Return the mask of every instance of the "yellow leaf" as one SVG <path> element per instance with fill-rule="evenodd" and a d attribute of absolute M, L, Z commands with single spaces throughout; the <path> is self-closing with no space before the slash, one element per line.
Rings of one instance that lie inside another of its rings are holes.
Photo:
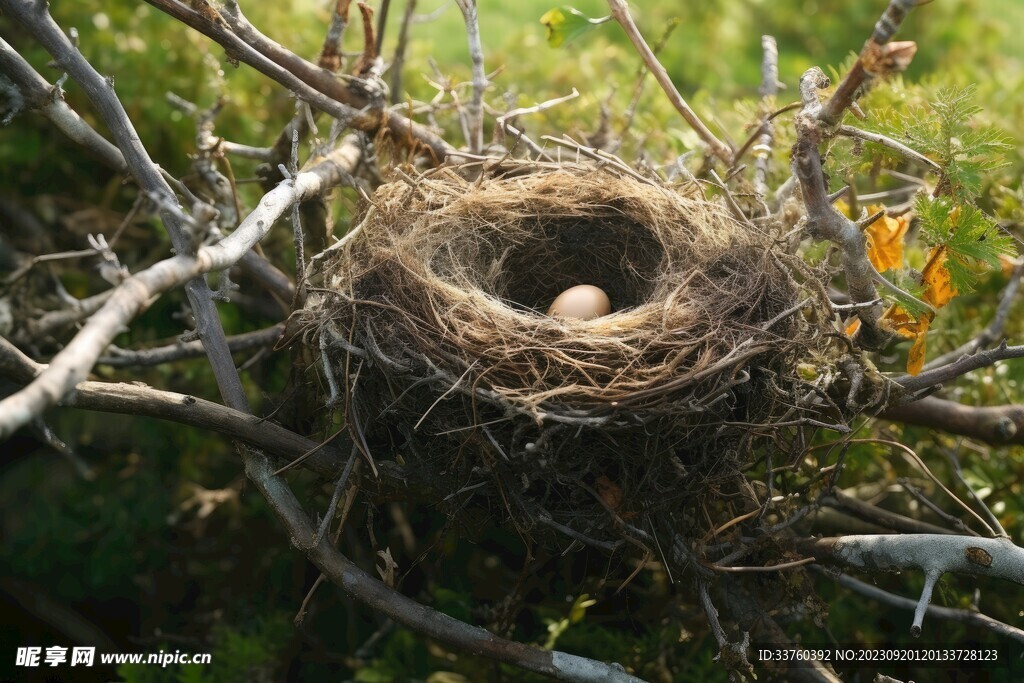
<path fill-rule="evenodd" d="M 909 221 L 903 216 L 892 218 L 884 214 L 866 229 L 868 258 L 879 272 L 901 268 L 903 264 L 903 249 L 905 235 L 909 227 Z M 885 208 L 881 206 L 874 205 L 867 208 L 868 214 L 873 214 Z"/>
<path fill-rule="evenodd" d="M 573 8 L 566 5 L 561 8 L 554 8 L 544 13 L 539 21 L 545 26 L 547 43 L 553 48 L 557 48 L 568 44 L 608 20 L 606 19 L 592 19 Z"/>
<path fill-rule="evenodd" d="M 922 299 L 936 308 L 941 308 L 958 294 L 951 284 L 949 272 L 945 264 L 948 258 L 948 254 L 945 246 L 938 246 L 931 251 L 922 274 L 925 289 Z"/>
<path fill-rule="evenodd" d="M 912 316 L 908 311 L 897 305 L 893 305 L 883 314 L 883 319 L 888 327 L 904 338 L 911 339 L 916 339 L 918 332 L 918 319 Z"/>
<path fill-rule="evenodd" d="M 542 15 L 540 21 L 545 27 L 547 41 L 551 47 L 556 48 L 562 45 L 565 40 L 564 27 L 566 20 L 565 14 L 559 8 L 553 8 Z"/>
<path fill-rule="evenodd" d="M 1001 271 L 1004 277 L 1009 278 L 1012 274 L 1017 265 L 1016 260 L 1004 254 L 1000 254 L 999 257 Z"/>
<path fill-rule="evenodd" d="M 848 203 L 845 199 L 838 199 L 833 205 L 836 210 L 842 215 L 852 219 L 852 216 L 850 216 L 850 207 Z"/>
<path fill-rule="evenodd" d="M 845 334 L 850 337 L 854 335 L 859 328 L 861 324 L 860 318 L 855 318 L 845 327 Z"/>
<path fill-rule="evenodd" d="M 962 212 L 962 207 L 956 204 L 949 212 L 950 221 L 952 226 L 956 227 Z"/>
<path fill-rule="evenodd" d="M 903 338 L 914 340 L 908 355 L 907 368 L 908 373 L 915 375 L 919 373 L 924 365 L 926 345 L 926 335 L 934 314 L 930 313 L 923 314 L 919 317 L 915 317 L 903 308 L 897 305 L 891 305 L 883 316 L 884 323 Z"/>
<path fill-rule="evenodd" d="M 922 316 L 919 322 L 918 331 L 914 342 L 909 351 L 906 368 L 908 373 L 912 375 L 916 375 L 920 373 L 923 367 L 925 359 L 926 334 L 930 323 L 929 316 Z"/>

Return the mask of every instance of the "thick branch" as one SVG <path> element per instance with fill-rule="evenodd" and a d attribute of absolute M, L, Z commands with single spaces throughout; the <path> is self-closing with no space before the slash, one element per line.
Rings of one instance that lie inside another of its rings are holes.
<path fill-rule="evenodd" d="M 977 439 L 993 445 L 1024 444 L 1024 405 L 1008 405 L 993 407 L 977 407 L 963 405 L 957 402 L 932 396 L 928 396 L 916 401 L 886 409 L 880 416 L 885 419 L 923 426 L 933 429 Z"/>
<path fill-rule="evenodd" d="M 818 145 L 825 139 L 818 117 L 821 108 L 816 91 L 828 86 L 828 79 L 819 68 L 813 67 L 804 74 L 800 81 L 803 109 L 796 117 L 797 142 L 793 149 L 792 164 L 794 174 L 799 181 L 807 215 L 806 230 L 815 239 L 832 241 L 839 249 L 851 299 L 859 305 L 879 300 L 874 284 L 874 270 L 867 256 L 866 237 L 855 223 L 838 212 L 832 204 L 827 188 Z M 892 336 L 879 325 L 883 311 L 881 302 L 857 308 L 857 314 L 861 322 L 861 342 L 864 347 L 873 349 L 882 347 Z"/>
<path fill-rule="evenodd" d="M 1024 550 L 1005 538 L 979 538 L 971 536 L 921 535 L 879 535 L 835 537 L 809 540 L 798 545 L 800 551 L 815 556 L 819 561 L 835 563 L 868 571 L 897 571 L 919 569 L 925 573 L 925 586 L 918 603 L 911 632 L 915 637 L 920 634 L 922 621 L 931 598 L 932 589 L 942 574 L 950 572 L 999 578 L 1024 585 Z"/>

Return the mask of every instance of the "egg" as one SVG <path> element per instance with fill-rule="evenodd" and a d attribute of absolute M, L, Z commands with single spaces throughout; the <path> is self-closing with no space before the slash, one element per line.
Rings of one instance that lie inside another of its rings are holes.
<path fill-rule="evenodd" d="M 570 318 L 574 319 L 589 320 L 609 314 L 611 310 L 611 304 L 609 298 L 605 292 L 599 288 L 591 285 L 579 285 L 570 288 L 559 294 L 550 307 L 547 312 L 549 316 L 566 319 Z"/>

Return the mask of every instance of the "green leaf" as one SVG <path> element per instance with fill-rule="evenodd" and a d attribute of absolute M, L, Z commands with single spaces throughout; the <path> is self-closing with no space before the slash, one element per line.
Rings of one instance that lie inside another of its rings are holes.
<path fill-rule="evenodd" d="M 891 271 L 890 279 L 892 283 L 915 298 L 909 298 L 898 292 L 889 288 L 885 288 L 883 293 L 897 302 L 901 308 L 916 317 L 926 313 L 929 309 L 920 302 L 924 297 L 925 288 L 914 274 L 908 268 L 895 271 Z"/>
<path fill-rule="evenodd" d="M 609 20 L 609 17 L 595 19 L 588 17 L 574 8 L 566 6 L 559 8 L 554 8 L 545 13 L 540 19 L 546 30 L 546 36 L 549 46 L 553 48 L 562 47 Z"/>
<path fill-rule="evenodd" d="M 955 254 L 950 254 L 944 265 L 950 276 L 950 283 L 954 290 L 959 294 L 964 294 L 972 291 L 978 279 L 978 272 L 964 259 Z"/>

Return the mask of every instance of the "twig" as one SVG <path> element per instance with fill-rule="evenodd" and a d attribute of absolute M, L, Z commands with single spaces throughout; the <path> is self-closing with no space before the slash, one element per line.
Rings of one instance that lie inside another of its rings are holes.
<path fill-rule="evenodd" d="M 754 190 L 760 197 L 766 197 L 768 193 L 767 178 L 769 168 L 774 131 L 770 120 L 766 120 L 761 127 L 761 133 L 758 138 L 757 145 L 753 148 L 755 153 Z M 762 69 L 762 83 L 759 91 L 762 98 L 769 103 L 773 103 L 779 87 L 778 64 L 778 50 L 775 38 L 769 35 L 763 35 L 761 39 L 763 52 Z"/>
<path fill-rule="evenodd" d="M 488 84 L 485 72 L 482 48 L 480 38 L 477 0 L 455 0 L 463 15 L 465 23 L 472 66 L 472 78 L 473 94 L 468 106 L 469 130 L 469 137 L 468 142 L 471 153 L 480 154 L 483 148 L 483 94 Z"/>
<path fill-rule="evenodd" d="M 829 125 L 835 125 L 844 113 L 865 90 L 867 85 L 877 76 L 904 70 L 916 51 L 916 46 L 913 42 L 888 43 L 901 25 L 907 13 L 916 6 L 918 0 L 891 0 L 882 16 L 876 24 L 872 35 L 865 44 L 855 64 L 844 78 L 829 101 L 821 108 L 819 119 Z"/>
<path fill-rule="evenodd" d="M 204 353 L 201 342 L 197 340 L 192 342 L 181 343 L 147 349 L 133 350 L 120 349 L 114 346 L 108 347 L 107 354 L 98 359 L 97 363 L 114 367 L 149 367 L 182 360 L 201 357 Z M 226 338 L 231 353 L 271 346 L 279 339 L 284 329 L 284 323 L 271 327 Z"/>
<path fill-rule="evenodd" d="M 948 513 L 928 498 L 922 490 L 912 483 L 910 479 L 906 477 L 899 477 L 896 482 L 901 486 L 917 501 L 928 509 L 934 514 L 945 521 L 962 534 L 977 536 L 981 535 L 969 527 L 960 519 Z"/>
<path fill-rule="evenodd" d="M 612 15 L 621 26 L 667 96 L 672 104 L 699 136 L 709 147 L 712 153 L 730 167 L 733 162 L 733 150 L 713 134 L 690 107 L 673 84 L 665 69 L 644 39 L 630 14 L 626 0 L 607 0 Z"/>
<path fill-rule="evenodd" d="M 402 100 L 401 88 L 402 84 L 402 70 L 404 66 L 405 56 L 408 48 L 409 32 L 416 6 L 417 0 L 406 0 L 406 5 L 398 35 L 398 39 L 391 65 L 391 104 L 396 104 Z"/>
<path fill-rule="evenodd" d="M 955 452 L 945 448 L 940 448 L 941 452 L 947 457 L 953 467 L 954 473 L 958 480 L 978 506 L 982 509 L 990 524 L 997 532 L 999 537 L 1010 538 L 1006 531 L 1002 526 L 997 516 L 988 505 L 985 504 L 981 496 L 977 493 L 964 476 L 960 462 Z"/>
<path fill-rule="evenodd" d="M 800 567 L 815 562 L 815 558 L 811 557 L 798 560 L 771 565 L 761 566 L 724 566 L 717 564 L 710 564 L 704 565 L 717 572 L 728 573 L 764 573 L 789 569 Z"/>
<path fill-rule="evenodd" d="M 512 109 L 497 117 L 496 120 L 500 127 L 504 127 L 509 119 L 515 118 L 521 116 L 541 112 L 578 97 L 580 93 L 575 87 L 570 94 L 560 97 L 555 98 L 527 107 L 523 107 Z"/>
<path fill-rule="evenodd" d="M 320 544 L 326 536 L 334 517 L 339 500 L 357 461 L 358 449 L 353 445 L 350 456 L 342 472 L 337 481 L 325 514 L 313 543 L 313 547 Z M 309 548 L 301 548 L 305 550 Z"/>
<path fill-rule="evenodd" d="M 907 158 L 924 164 L 937 171 L 941 171 L 942 167 L 936 162 L 907 146 L 882 134 L 863 130 L 847 125 L 840 125 L 837 131 L 839 135 L 864 140 L 885 146 L 899 153 Z"/>
<path fill-rule="evenodd" d="M 937 309 L 929 303 L 923 301 L 886 279 L 869 261 L 871 269 L 870 275 L 873 280 L 908 300 L 912 301 L 923 308 L 933 313 L 937 313 Z M 862 222 L 858 222 L 858 226 L 873 223 L 885 213 L 884 209 L 874 216 L 869 217 Z"/>
<path fill-rule="evenodd" d="M 755 227 L 754 225 L 739 206 L 733 196 L 731 191 L 725 183 L 714 169 L 710 169 L 709 174 L 712 180 L 708 182 L 721 190 L 727 206 L 732 214 L 738 221 L 751 227 Z"/>

